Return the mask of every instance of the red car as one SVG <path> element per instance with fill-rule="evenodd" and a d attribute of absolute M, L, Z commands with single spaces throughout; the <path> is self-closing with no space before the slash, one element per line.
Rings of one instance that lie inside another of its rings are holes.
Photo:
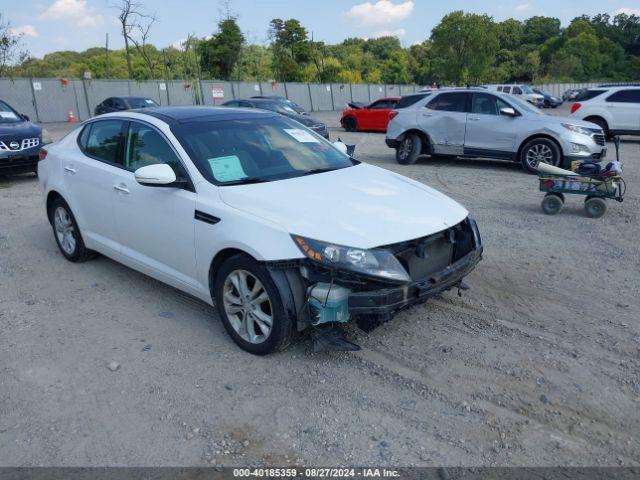
<path fill-rule="evenodd" d="M 379 99 L 367 105 L 356 102 L 352 102 L 347 105 L 343 111 L 340 123 L 345 130 L 350 132 L 361 131 L 379 131 L 386 132 L 390 113 L 395 107 L 401 97 L 388 97 Z"/>

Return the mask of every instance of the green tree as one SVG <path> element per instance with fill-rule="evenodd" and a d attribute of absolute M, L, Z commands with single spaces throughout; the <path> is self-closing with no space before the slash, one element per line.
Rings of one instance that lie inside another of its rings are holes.
<path fill-rule="evenodd" d="M 491 17 L 486 15 L 466 14 L 461 11 L 455 11 L 445 16 L 441 21 L 432 31 L 431 38 L 433 54 L 433 66 L 434 72 L 440 80 L 450 81 L 460 84 L 481 82 L 489 73 L 499 47 L 498 30 Z"/>
<path fill-rule="evenodd" d="M 536 45 L 540 45 L 549 39 L 560 34 L 560 20 L 552 17 L 535 16 L 525 20 L 523 29 L 522 42 Z"/>
<path fill-rule="evenodd" d="M 273 67 L 279 80 L 286 81 L 298 81 L 302 79 L 302 71 L 311 58 L 311 51 L 306 30 L 297 19 L 284 20 L 277 18 L 270 22 L 269 34 L 273 51 Z"/>
<path fill-rule="evenodd" d="M 200 58 L 200 64 L 202 72 L 214 78 L 221 78 L 226 80 L 230 80 L 239 60 L 245 39 L 234 17 L 229 17 L 218 22 L 218 32 L 209 39 L 198 43 L 196 50 Z"/>
<path fill-rule="evenodd" d="M 522 42 L 524 27 L 522 22 L 511 18 L 497 24 L 500 49 L 513 51 L 517 49 Z"/>

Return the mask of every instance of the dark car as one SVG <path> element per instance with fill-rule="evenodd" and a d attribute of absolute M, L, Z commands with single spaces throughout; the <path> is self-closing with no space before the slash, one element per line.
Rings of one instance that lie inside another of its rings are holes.
<path fill-rule="evenodd" d="M 249 99 L 242 99 L 232 100 L 222 103 L 221 106 L 226 107 L 234 107 L 257 108 L 276 112 L 297 121 L 327 139 L 329 139 L 329 134 L 325 124 L 314 119 L 307 115 L 300 114 L 290 107 L 284 105 L 280 102 L 266 98 L 251 98 Z"/>
<path fill-rule="evenodd" d="M 4 101 L 0 100 L 0 174 L 37 172 L 37 165 L 39 157 L 39 151 L 42 144 L 50 142 L 45 131 L 43 141 L 43 131 L 41 127 L 29 121 L 27 116 L 19 113 Z"/>
<path fill-rule="evenodd" d="M 99 115 L 107 113 L 142 108 L 155 107 L 159 106 L 158 103 L 151 99 L 146 97 L 130 96 L 123 96 L 119 97 L 109 97 L 95 107 L 94 114 Z"/>
<path fill-rule="evenodd" d="M 562 105 L 563 101 L 562 99 L 552 95 L 548 92 L 544 90 L 537 88 L 531 89 L 536 93 L 537 93 L 543 96 L 543 100 L 542 107 L 545 108 L 556 108 L 561 105 Z"/>
<path fill-rule="evenodd" d="M 252 96 L 251 99 L 266 99 L 270 100 L 275 101 L 283 105 L 291 108 L 298 113 L 302 115 L 308 115 L 308 112 L 301 106 L 295 102 L 291 100 L 284 97 L 273 95 L 272 96 L 266 95 L 258 95 L 256 96 Z"/>

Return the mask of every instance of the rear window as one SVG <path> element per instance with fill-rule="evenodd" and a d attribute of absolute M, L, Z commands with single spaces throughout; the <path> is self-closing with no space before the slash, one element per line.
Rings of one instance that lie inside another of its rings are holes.
<path fill-rule="evenodd" d="M 156 102 L 151 99 L 147 98 L 132 98 L 127 100 L 129 104 L 132 109 L 152 107 L 159 106 Z"/>
<path fill-rule="evenodd" d="M 631 103 L 640 103 L 640 89 L 630 89 L 626 90 L 621 90 L 610 95 L 606 100 L 610 102 Z"/>
<path fill-rule="evenodd" d="M 578 93 L 578 94 L 575 98 L 576 101 L 584 101 L 589 100 L 598 96 L 605 92 L 607 90 L 586 90 Z"/>
<path fill-rule="evenodd" d="M 405 108 L 414 104 L 420 100 L 421 100 L 429 95 L 429 93 L 425 93 L 425 94 L 416 95 L 412 95 L 404 97 L 403 97 L 397 102 L 396 107 L 397 108 Z"/>
<path fill-rule="evenodd" d="M 427 104 L 427 108 L 434 110 L 458 112 L 465 112 L 467 107 L 467 102 L 468 94 L 465 92 L 452 92 L 448 93 L 442 93 L 437 96 Z"/>

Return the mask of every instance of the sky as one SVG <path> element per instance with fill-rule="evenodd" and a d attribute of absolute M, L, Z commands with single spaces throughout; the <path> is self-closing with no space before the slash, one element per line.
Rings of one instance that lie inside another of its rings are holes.
<path fill-rule="evenodd" d="M 297 18 L 316 40 L 335 44 L 348 37 L 372 38 L 383 35 L 396 35 L 405 47 L 423 41 L 444 15 L 454 10 L 489 14 L 498 22 L 507 18 L 525 19 L 535 15 L 555 16 L 565 25 L 573 18 L 582 14 L 611 13 L 623 12 L 640 14 L 640 6 L 636 0 L 451 0 L 447 1 L 422 0 L 231 0 L 231 7 L 249 43 L 266 44 L 269 21 L 274 18 Z M 48 52 L 60 50 L 82 50 L 96 46 L 105 46 L 105 33 L 109 33 L 109 45 L 111 49 L 123 48 L 124 44 L 118 30 L 116 0 L 0 0 L 0 11 L 3 21 L 9 21 L 14 32 L 22 35 L 24 45 L 32 56 L 41 57 Z M 222 0 L 138 0 L 148 12 L 156 15 L 158 19 L 152 30 L 150 42 L 159 47 L 177 45 L 191 33 L 203 38 L 216 32 L 216 23 L 223 15 Z"/>

